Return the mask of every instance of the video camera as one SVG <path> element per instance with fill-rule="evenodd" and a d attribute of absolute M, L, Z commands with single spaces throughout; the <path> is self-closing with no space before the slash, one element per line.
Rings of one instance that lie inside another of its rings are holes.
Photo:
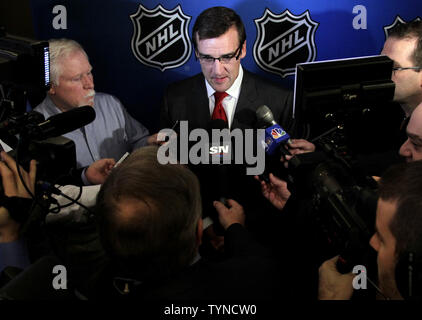
<path fill-rule="evenodd" d="M 24 113 L 26 110 L 27 97 L 33 93 L 44 93 L 49 89 L 50 83 L 49 44 L 45 41 L 40 41 L 12 35 L 6 33 L 4 28 L 0 28 L 0 83 L 2 87 L 0 106 L 6 111 L 12 111 L 18 113 Z"/>
<path fill-rule="evenodd" d="M 71 170 L 76 167 L 76 149 L 73 141 L 61 136 L 34 134 L 37 130 L 41 130 L 46 122 L 43 115 L 34 111 L 27 111 L 28 92 L 35 91 L 41 91 L 45 94 L 50 85 L 49 43 L 45 41 L 39 41 L 7 34 L 4 29 L 0 29 L 0 139 L 14 149 L 10 154 L 15 158 L 18 151 L 19 163 L 27 169 L 30 159 L 36 159 L 38 163 L 37 179 L 55 181 L 58 176 L 67 174 Z"/>
<path fill-rule="evenodd" d="M 369 250 L 369 240 L 374 232 L 377 198 L 377 182 L 365 173 L 357 162 L 357 154 L 377 150 L 381 142 L 376 145 L 375 131 L 379 134 L 387 133 L 392 127 L 380 127 L 379 123 L 388 117 L 394 121 L 395 113 L 389 109 L 394 93 L 394 84 L 391 80 L 393 62 L 387 56 L 372 56 L 319 62 L 297 65 L 295 93 L 295 116 L 309 124 L 309 140 L 316 145 L 316 152 L 296 155 L 295 161 L 289 164 L 290 171 L 294 179 L 294 189 L 310 200 L 314 220 L 319 227 L 331 254 L 341 254 L 337 266 L 340 272 L 351 272 L 355 265 L 366 265 L 365 256 Z"/>

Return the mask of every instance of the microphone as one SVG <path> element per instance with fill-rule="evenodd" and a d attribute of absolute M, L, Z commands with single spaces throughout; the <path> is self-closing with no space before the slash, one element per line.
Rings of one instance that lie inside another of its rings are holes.
<path fill-rule="evenodd" d="M 203 191 L 204 211 L 204 215 L 210 217 L 214 222 L 214 232 L 218 235 L 224 235 L 224 230 L 219 221 L 218 215 L 212 204 L 214 200 L 218 200 L 227 206 L 227 199 L 231 198 L 230 187 L 231 185 L 229 175 L 231 175 L 230 167 L 232 152 L 230 136 L 225 136 L 221 131 L 226 129 L 229 134 L 227 121 L 219 119 L 216 119 L 209 121 L 207 129 L 209 137 L 208 154 L 209 152 L 209 164 L 204 166 L 203 176 L 205 179 L 201 181 Z"/>
<path fill-rule="evenodd" d="M 57 114 L 50 117 L 45 121 L 30 127 L 28 131 L 28 136 L 33 139 L 38 140 L 43 140 L 49 138 L 56 137 L 62 135 L 80 128 L 90 123 L 95 120 L 96 114 L 94 108 L 90 106 L 83 106 L 81 107 L 75 108 L 68 111 Z"/>
<path fill-rule="evenodd" d="M 210 162 L 209 161 L 211 172 L 213 173 L 210 177 L 214 182 L 213 184 L 215 188 L 214 193 L 216 199 L 222 202 L 226 205 L 226 201 L 229 193 L 229 183 L 228 179 L 229 171 L 228 164 L 231 164 L 231 140 L 225 140 L 223 134 L 223 140 L 220 139 L 220 135 L 218 135 L 218 140 L 214 141 L 217 136 L 212 134 L 213 130 L 217 130 L 220 131 L 228 128 L 227 122 L 220 119 L 210 120 L 208 127 L 208 132 L 210 139 L 210 146 L 209 150 Z"/>
<path fill-rule="evenodd" d="M 268 155 L 273 155 L 278 149 L 285 155 L 291 155 L 284 145 L 291 142 L 289 134 L 275 121 L 272 113 L 270 109 L 265 105 L 261 105 L 256 111 L 258 123 L 262 124 L 265 129 L 265 150 Z"/>
<path fill-rule="evenodd" d="M 232 154 L 232 150 L 231 145 L 230 136 L 224 137 L 224 134 L 220 134 L 222 130 L 227 129 L 227 133 L 229 134 L 227 122 L 223 120 L 219 119 L 214 119 L 209 122 L 208 127 L 208 134 L 210 138 L 209 143 L 209 156 L 210 154 L 209 163 L 212 164 L 222 164 L 231 163 Z M 213 135 L 213 130 L 219 134 Z M 220 136 L 224 139 L 221 141 Z M 214 137 L 216 139 L 214 142 Z M 228 138 L 228 140 L 224 138 Z"/>

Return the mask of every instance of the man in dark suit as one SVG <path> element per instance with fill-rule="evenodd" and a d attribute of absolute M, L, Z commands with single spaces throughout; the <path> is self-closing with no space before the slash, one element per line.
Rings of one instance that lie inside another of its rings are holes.
<path fill-rule="evenodd" d="M 222 106 L 230 129 L 247 127 L 256 128 L 255 112 L 258 107 L 265 104 L 272 110 L 275 119 L 286 130 L 290 129 L 292 122 L 292 94 L 279 85 L 259 77 L 242 68 L 240 60 L 246 56 L 246 35 L 244 26 L 240 18 L 233 10 L 223 7 L 212 7 L 201 13 L 197 19 L 193 28 L 193 41 L 195 49 L 195 55 L 201 65 L 202 73 L 170 85 L 164 96 L 161 112 L 161 128 L 171 128 L 177 120 L 189 120 L 189 128 L 207 128 L 209 122 L 213 116 L 216 101 L 215 94 L 226 92 L 227 96 L 223 98 Z"/>
<path fill-rule="evenodd" d="M 256 110 L 263 105 L 267 105 L 271 110 L 275 119 L 291 136 L 297 136 L 296 126 L 293 118 L 292 93 L 278 85 L 262 78 L 244 69 L 241 65 L 241 60 L 246 56 L 246 32 L 241 18 L 231 9 L 224 7 L 212 7 L 202 12 L 198 17 L 193 28 L 193 40 L 195 51 L 195 55 L 201 65 L 202 73 L 170 85 L 164 95 L 161 110 L 161 128 L 171 128 L 179 121 L 188 121 L 189 130 L 200 128 L 209 128 L 212 119 L 221 119 L 225 121 L 229 129 L 257 129 L 259 126 L 256 115 Z M 233 167 L 228 170 L 226 187 L 230 190 L 230 197 L 238 201 L 245 207 L 247 218 L 247 225 L 257 227 L 260 222 L 268 224 L 262 216 L 273 208 L 265 207 L 266 203 L 260 195 L 259 184 L 250 176 L 246 176 L 243 168 Z M 201 185 L 205 214 L 212 211 L 211 200 L 218 199 L 218 189 L 215 185 L 216 175 L 211 171 L 191 167 L 198 175 Z M 277 158 L 276 165 L 282 167 Z"/>

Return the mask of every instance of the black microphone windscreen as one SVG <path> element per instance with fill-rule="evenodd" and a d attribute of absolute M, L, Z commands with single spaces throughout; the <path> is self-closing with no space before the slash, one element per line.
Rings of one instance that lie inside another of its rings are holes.
<path fill-rule="evenodd" d="M 82 106 L 74 109 L 54 115 L 49 118 L 43 123 L 38 126 L 42 132 L 43 138 L 53 137 L 62 135 L 80 128 L 90 123 L 95 120 L 96 114 L 94 108 L 90 106 Z"/>

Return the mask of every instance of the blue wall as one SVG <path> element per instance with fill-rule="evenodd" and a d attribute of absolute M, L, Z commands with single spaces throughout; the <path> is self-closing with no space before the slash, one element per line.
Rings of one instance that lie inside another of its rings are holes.
<path fill-rule="evenodd" d="M 262 69 L 254 59 L 253 48 L 258 35 L 255 20 L 262 17 L 267 8 L 274 14 L 278 15 L 288 9 L 290 13 L 297 16 L 309 11 L 309 17 L 317 26 L 313 33 L 316 53 L 313 59 L 320 60 L 380 54 L 385 38 L 384 27 L 393 23 L 397 15 L 406 21 L 415 19 L 418 15 L 422 15 L 422 0 L 385 1 L 365 0 L 272 0 L 235 0 L 217 1 L 203 0 L 199 1 L 105 0 L 31 0 L 31 6 L 36 39 L 45 39 L 63 37 L 72 38 L 80 42 L 88 53 L 93 66 L 96 90 L 114 94 L 120 99 L 132 115 L 153 131 L 158 127 L 159 104 L 164 88 L 171 82 L 185 78 L 199 72 L 200 68 L 192 53 L 186 62 L 180 66 L 162 71 L 158 68 L 143 64 L 137 59 L 132 51 L 131 44 L 134 28 L 130 15 L 134 15 L 138 11 L 140 4 L 150 11 L 159 5 L 168 10 L 172 10 L 179 5 L 185 15 L 191 17 L 188 26 L 189 38 L 196 18 L 200 12 L 211 6 L 222 5 L 235 9 L 243 19 L 247 33 L 247 55 L 243 61 L 243 66 L 249 70 L 279 82 L 284 86 L 293 87 L 294 75 L 283 76 Z M 63 6 L 67 11 L 57 11 L 57 5 Z M 63 28 L 65 21 L 66 29 L 56 29 L 59 23 Z M 52 12 L 56 6 L 56 13 Z M 53 22 L 56 17 L 56 26 Z M 292 55 L 290 59 L 296 58 Z"/>

